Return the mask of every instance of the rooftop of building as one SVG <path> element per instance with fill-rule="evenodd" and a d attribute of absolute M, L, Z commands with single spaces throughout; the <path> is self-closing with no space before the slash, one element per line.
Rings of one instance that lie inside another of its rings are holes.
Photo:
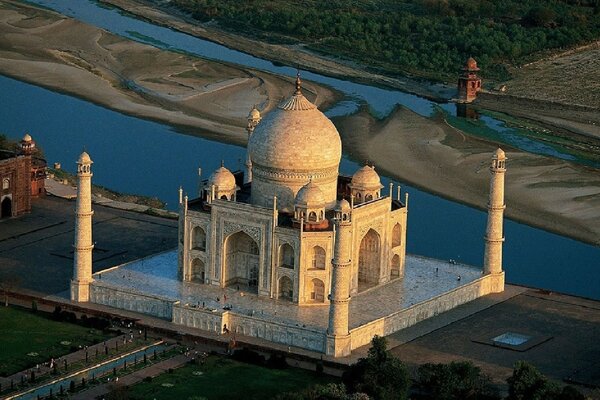
<path fill-rule="evenodd" d="M 237 170 L 232 172 L 235 179 L 236 184 L 239 189 L 236 193 L 236 202 L 246 204 L 251 204 L 251 183 L 244 183 L 244 171 Z M 338 187 L 337 191 L 339 199 L 350 199 L 350 185 L 352 181 L 352 176 L 338 175 Z M 199 212 L 210 213 L 210 206 L 203 197 L 197 197 L 188 201 L 188 210 Z M 288 213 L 280 211 L 278 215 L 278 226 L 285 227 L 294 227 L 299 229 L 299 224 L 295 223 L 292 213 Z M 305 230 L 322 231 L 332 230 L 333 226 L 329 224 L 311 227 L 305 224 Z M 404 203 L 397 199 L 392 199 L 391 211 L 397 210 L 405 207 Z M 381 198 L 359 204 L 355 204 L 355 207 L 362 207 L 367 204 L 379 201 L 388 197 L 383 195 Z M 329 219 L 333 218 L 335 210 L 326 210 L 325 217 Z M 201 187 L 207 187 L 209 179 L 205 179 L 200 184 Z"/>

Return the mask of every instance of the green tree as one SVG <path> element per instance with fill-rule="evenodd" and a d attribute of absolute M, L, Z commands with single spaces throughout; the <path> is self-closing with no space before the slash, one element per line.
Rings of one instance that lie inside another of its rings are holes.
<path fill-rule="evenodd" d="M 343 375 L 343 380 L 349 392 L 354 393 L 364 393 L 376 400 L 406 399 L 409 383 L 408 372 L 402 362 L 390 353 L 387 349 L 387 340 L 383 337 L 375 336 L 371 343 L 371 347 L 366 358 L 362 358 L 355 364 L 350 367 Z"/>
<path fill-rule="evenodd" d="M 499 399 L 500 397 L 487 376 L 481 374 L 481 370 L 470 362 L 453 362 L 449 364 L 425 364 L 419 367 L 418 374 L 417 385 L 423 393 L 428 393 L 428 398 L 435 400 L 485 400 Z"/>

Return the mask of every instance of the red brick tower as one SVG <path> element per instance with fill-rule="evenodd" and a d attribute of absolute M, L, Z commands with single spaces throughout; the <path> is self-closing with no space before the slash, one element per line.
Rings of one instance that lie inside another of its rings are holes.
<path fill-rule="evenodd" d="M 39 153 L 36 148 L 36 144 L 30 135 L 26 133 L 20 143 L 21 153 L 22 155 L 31 156 L 31 197 L 37 197 L 45 194 L 45 181 L 47 169 L 47 165 L 45 160 L 39 157 Z"/>
<path fill-rule="evenodd" d="M 480 70 L 477 66 L 476 60 L 470 57 L 467 61 L 465 66 L 462 68 L 462 72 L 458 80 L 458 87 L 459 101 L 468 103 L 473 101 L 476 97 L 477 93 L 481 90 L 482 79 L 476 74 Z"/>

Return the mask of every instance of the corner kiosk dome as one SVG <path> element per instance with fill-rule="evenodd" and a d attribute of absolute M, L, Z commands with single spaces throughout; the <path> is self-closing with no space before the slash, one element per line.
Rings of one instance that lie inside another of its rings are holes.
<path fill-rule="evenodd" d="M 383 187 L 379 176 L 375 170 L 375 168 L 368 165 L 365 165 L 354 174 L 351 180 L 351 187 L 357 189 L 377 190 Z"/>
<path fill-rule="evenodd" d="M 299 77 L 296 78 L 296 90 L 293 95 L 268 114 L 256 128 L 248 143 L 248 150 L 252 164 L 252 187 L 251 200 L 253 204 L 268 207 L 273 206 L 273 196 L 277 196 L 277 206 L 280 211 L 292 212 L 294 208 L 294 200 L 299 190 L 311 180 L 320 188 L 323 194 L 326 208 L 334 208 L 336 201 L 337 179 L 342 147 L 339 134 L 333 123 L 308 100 L 302 94 Z"/>
<path fill-rule="evenodd" d="M 25 142 L 30 142 L 32 141 L 32 137 L 27 133 L 23 136 L 22 141 Z"/>
<path fill-rule="evenodd" d="M 217 191 L 228 191 L 236 189 L 236 183 L 234 175 L 226 168 L 222 165 L 221 167 L 214 171 L 212 175 L 209 178 L 208 183 L 209 187 L 214 185 Z"/>
<path fill-rule="evenodd" d="M 295 204 L 299 206 L 314 207 L 324 206 L 326 202 L 324 195 L 321 189 L 312 180 L 300 189 L 296 195 Z"/>
<path fill-rule="evenodd" d="M 506 159 L 506 156 L 504 151 L 500 148 L 498 148 L 494 153 L 493 158 L 501 160 Z"/>
<path fill-rule="evenodd" d="M 80 154 L 80 155 L 77 161 L 78 164 L 89 164 L 93 163 L 88 153 L 84 151 Z"/>

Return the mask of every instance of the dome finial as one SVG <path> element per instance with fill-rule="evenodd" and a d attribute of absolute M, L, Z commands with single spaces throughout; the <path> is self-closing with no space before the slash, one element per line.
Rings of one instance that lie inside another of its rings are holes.
<path fill-rule="evenodd" d="M 296 87 L 295 94 L 298 95 L 302 93 L 301 88 L 300 70 L 301 69 L 297 68 L 297 74 L 295 84 Z"/>
<path fill-rule="evenodd" d="M 224 167 L 224 161 L 222 158 L 221 163 L 221 167 Z"/>

